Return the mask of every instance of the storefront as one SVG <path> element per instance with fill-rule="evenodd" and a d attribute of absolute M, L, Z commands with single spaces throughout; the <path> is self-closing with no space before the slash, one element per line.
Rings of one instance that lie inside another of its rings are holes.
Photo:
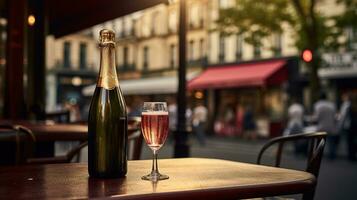
<path fill-rule="evenodd" d="M 97 78 L 97 72 L 86 70 L 65 70 L 57 69 L 49 72 L 46 78 L 47 102 L 47 111 L 50 112 L 52 111 L 66 109 L 71 111 L 71 120 L 76 121 L 86 120 L 88 112 L 88 108 L 90 99 L 81 93 L 84 88 L 95 83 Z"/>
<path fill-rule="evenodd" d="M 125 80 L 119 81 L 121 89 L 125 97 L 126 103 L 129 108 L 134 109 L 141 103 L 145 101 L 168 101 L 168 99 L 174 99 L 177 92 L 178 84 L 178 80 L 177 76 L 165 76 L 159 77 L 151 77 L 136 79 Z M 90 97 L 93 93 L 96 85 L 90 85 L 90 86 L 83 88 L 82 92 L 84 96 Z M 191 72 L 186 75 L 186 78 L 188 81 L 195 77 L 198 74 L 195 72 Z"/>
<path fill-rule="evenodd" d="M 330 97 L 333 97 L 337 105 L 340 105 L 341 99 L 342 94 L 348 94 L 353 95 L 357 94 L 357 51 L 350 51 L 352 52 L 336 53 L 327 53 L 322 56 L 324 65 L 319 71 L 319 76 L 321 77 L 324 88 L 328 89 L 327 91 Z"/>
<path fill-rule="evenodd" d="M 243 136 L 245 119 L 245 115 L 250 112 L 255 124 L 257 136 L 264 137 L 271 137 L 281 134 L 285 119 L 286 108 L 288 103 L 288 96 L 300 96 L 301 89 L 293 88 L 298 86 L 298 74 L 297 72 L 298 64 L 294 58 L 281 59 L 266 60 L 210 67 L 194 79 L 188 83 L 188 89 L 195 91 L 206 91 L 207 95 L 207 105 L 210 112 L 210 118 L 212 126 L 211 129 L 215 130 L 215 134 L 231 136 Z"/>

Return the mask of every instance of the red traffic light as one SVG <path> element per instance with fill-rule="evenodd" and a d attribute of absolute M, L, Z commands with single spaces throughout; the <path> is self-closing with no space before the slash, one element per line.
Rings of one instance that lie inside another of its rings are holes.
<path fill-rule="evenodd" d="M 304 51 L 303 49 L 302 55 L 302 59 L 303 61 L 308 63 L 312 61 L 313 57 L 313 54 L 311 50 L 309 49 L 305 49 Z"/>

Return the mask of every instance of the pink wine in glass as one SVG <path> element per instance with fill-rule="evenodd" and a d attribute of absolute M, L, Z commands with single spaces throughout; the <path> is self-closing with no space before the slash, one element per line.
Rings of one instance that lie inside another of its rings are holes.
<path fill-rule="evenodd" d="M 156 111 L 153 111 L 149 112 L 144 112 L 142 113 L 141 126 L 142 132 L 146 142 L 151 149 L 155 151 L 159 150 L 164 143 L 167 137 L 168 133 L 168 129 L 169 121 L 168 112 L 160 111 L 154 112 Z"/>

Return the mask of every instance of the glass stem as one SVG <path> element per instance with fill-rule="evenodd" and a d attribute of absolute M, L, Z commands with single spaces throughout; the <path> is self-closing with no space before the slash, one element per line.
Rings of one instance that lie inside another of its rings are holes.
<path fill-rule="evenodd" d="M 151 174 L 157 174 L 159 173 L 158 168 L 157 155 L 157 153 L 158 155 L 157 150 L 153 150 L 153 159 L 152 166 L 152 170 Z"/>

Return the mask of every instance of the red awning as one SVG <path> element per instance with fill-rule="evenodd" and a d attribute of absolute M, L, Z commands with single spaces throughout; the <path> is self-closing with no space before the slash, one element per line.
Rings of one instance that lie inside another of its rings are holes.
<path fill-rule="evenodd" d="M 287 70 L 284 66 L 287 62 L 284 60 L 274 60 L 272 61 L 264 61 L 249 63 L 238 64 L 234 65 L 213 67 L 209 68 L 188 83 L 188 89 L 191 90 L 195 89 L 224 88 L 252 87 L 259 87 L 263 86 L 280 84 L 287 79 Z"/>

